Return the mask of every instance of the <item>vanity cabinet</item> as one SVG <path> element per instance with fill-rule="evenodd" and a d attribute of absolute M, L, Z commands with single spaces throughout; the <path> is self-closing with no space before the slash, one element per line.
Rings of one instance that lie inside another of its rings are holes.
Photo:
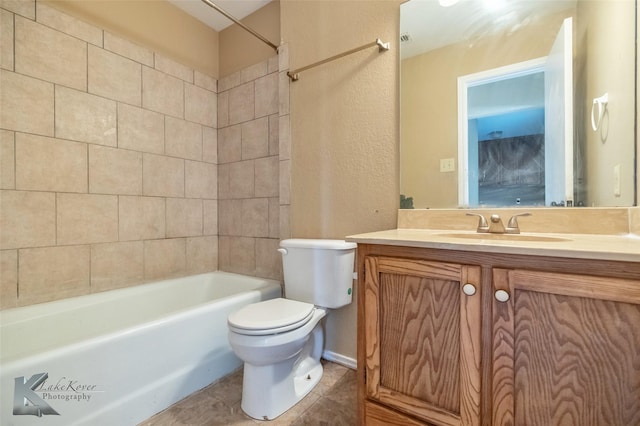
<path fill-rule="evenodd" d="M 640 265 L 636 262 L 622 262 L 401 247 L 388 245 L 358 244 L 359 291 L 358 296 L 358 388 L 360 425 L 528 425 L 535 426 L 564 425 L 640 425 Z"/>

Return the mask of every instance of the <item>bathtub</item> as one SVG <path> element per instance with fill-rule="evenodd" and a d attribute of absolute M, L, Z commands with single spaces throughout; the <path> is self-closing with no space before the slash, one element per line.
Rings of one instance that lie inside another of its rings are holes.
<path fill-rule="evenodd" d="M 0 311 L 0 425 L 135 425 L 195 391 L 226 375 L 242 365 L 228 344 L 226 319 L 229 313 L 247 304 L 281 296 L 280 282 L 221 272 L 213 272 L 24 307 Z"/>

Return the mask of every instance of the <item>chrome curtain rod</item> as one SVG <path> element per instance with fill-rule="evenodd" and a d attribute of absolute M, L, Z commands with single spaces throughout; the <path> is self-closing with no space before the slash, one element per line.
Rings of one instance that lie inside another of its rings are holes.
<path fill-rule="evenodd" d="M 202 2 L 206 4 L 223 15 L 260 40 L 271 47 L 278 52 L 278 46 L 269 41 L 269 40 L 255 31 L 244 24 L 221 8 L 211 1 L 209 0 L 202 0 Z"/>
<path fill-rule="evenodd" d="M 384 43 L 378 37 L 375 41 L 350 50 L 336 55 L 331 57 L 306 66 L 293 71 L 287 72 L 287 74 L 292 81 L 297 81 L 299 78 L 299 73 L 315 67 L 335 60 L 374 46 L 378 46 L 379 52 L 389 51 L 390 46 L 390 42 Z"/>

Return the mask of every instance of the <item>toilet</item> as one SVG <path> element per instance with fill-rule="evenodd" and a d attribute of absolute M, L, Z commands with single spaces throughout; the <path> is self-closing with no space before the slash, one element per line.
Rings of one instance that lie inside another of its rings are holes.
<path fill-rule="evenodd" d="M 285 297 L 273 299 L 248 305 L 229 315 L 228 322 L 230 347 L 244 363 L 243 387 L 241 407 L 245 413 L 255 419 L 270 420 L 281 415 L 307 395 L 321 379 L 323 370 L 320 360 L 323 351 L 324 335 L 322 320 L 327 314 L 327 309 L 334 309 L 350 304 L 352 300 L 352 283 L 356 244 L 339 240 L 288 239 L 281 241 L 278 251 L 282 254 Z"/>

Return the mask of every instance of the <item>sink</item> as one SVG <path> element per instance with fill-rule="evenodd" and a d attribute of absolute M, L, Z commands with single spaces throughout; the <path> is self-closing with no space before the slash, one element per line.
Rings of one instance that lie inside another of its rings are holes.
<path fill-rule="evenodd" d="M 444 233 L 442 234 L 438 234 L 438 236 L 449 238 L 467 239 L 474 240 L 503 241 L 515 241 L 538 242 L 565 242 L 570 240 L 565 238 L 540 235 L 510 234 L 482 233 Z"/>

